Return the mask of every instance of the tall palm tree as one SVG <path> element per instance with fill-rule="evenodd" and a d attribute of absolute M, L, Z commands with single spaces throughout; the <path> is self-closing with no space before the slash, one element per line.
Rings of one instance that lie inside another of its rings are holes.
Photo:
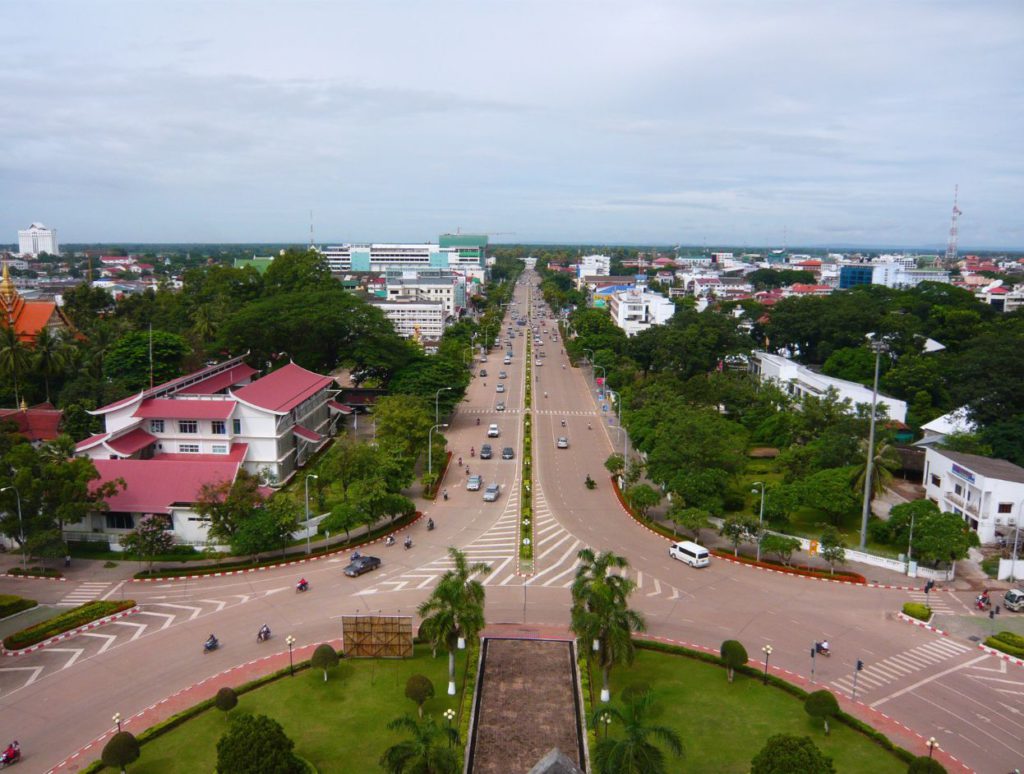
<path fill-rule="evenodd" d="M 872 463 L 872 476 L 871 489 L 872 499 L 880 496 L 893 480 L 895 471 L 901 467 L 902 463 L 894 445 L 883 439 L 876 442 Z M 868 443 L 863 439 L 860 443 L 860 457 L 862 461 L 856 467 L 851 483 L 856 492 L 864 492 L 867 463 Z"/>
<path fill-rule="evenodd" d="M 579 552 L 578 556 L 582 561 L 572 586 L 571 628 L 580 640 L 588 644 L 593 642 L 593 652 L 602 671 L 602 684 L 601 701 L 608 701 L 610 697 L 609 680 L 612 667 L 621 663 L 632 663 L 635 654 L 632 633 L 646 630 L 646 624 L 642 614 L 628 608 L 628 598 L 636 584 L 623 575 L 610 573 L 610 569 L 627 569 L 629 564 L 626 559 L 609 551 L 597 555 L 589 548 Z"/>
<path fill-rule="evenodd" d="M 43 328 L 37 334 L 33 346 L 32 361 L 35 368 L 44 378 L 46 401 L 50 403 L 49 381 L 51 377 L 59 375 L 65 371 L 68 361 L 66 343 L 59 334 L 55 334 L 48 328 Z"/>
<path fill-rule="evenodd" d="M 458 732 L 453 728 L 440 726 L 429 716 L 420 722 L 410 716 L 402 716 L 388 723 L 388 729 L 396 731 L 408 731 L 413 737 L 388 748 L 383 754 L 379 762 L 380 766 L 389 774 L 456 774 L 461 768 L 461 761 L 453 746 L 458 740 Z"/>
<path fill-rule="evenodd" d="M 469 564 L 464 553 L 451 546 L 448 551 L 455 567 L 443 575 L 429 598 L 419 606 L 418 612 L 422 619 L 421 632 L 432 644 L 435 651 L 440 648 L 448 651 L 449 669 L 448 695 L 455 695 L 455 652 L 461 639 L 475 639 L 484 627 L 484 586 L 475 576 L 489 573 L 491 568 L 483 563 Z"/>
<path fill-rule="evenodd" d="M 27 372 L 30 366 L 31 357 L 29 349 L 21 341 L 12 325 L 0 325 L 0 376 L 11 379 L 14 388 L 16 404 L 20 402 L 18 382 L 20 376 Z"/>
<path fill-rule="evenodd" d="M 622 711 L 614 707 L 604 707 L 595 711 L 592 721 L 593 728 L 610 725 L 621 730 L 622 735 L 612 738 L 606 737 L 598 742 L 594 750 L 595 767 L 598 774 L 664 774 L 668 771 L 663 750 L 651 741 L 651 737 L 657 739 L 674 755 L 678 757 L 684 753 L 680 736 L 670 727 L 649 723 L 649 715 L 654 699 L 649 689 L 627 700 Z"/>

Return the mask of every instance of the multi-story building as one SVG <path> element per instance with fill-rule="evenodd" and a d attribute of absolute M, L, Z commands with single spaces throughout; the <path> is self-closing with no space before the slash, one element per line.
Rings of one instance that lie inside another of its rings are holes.
<path fill-rule="evenodd" d="M 458 234 L 454 235 L 442 235 L 438 243 L 410 244 L 379 243 L 358 245 L 354 244 L 327 246 L 321 250 L 332 272 L 385 272 L 391 270 L 420 269 L 446 269 L 464 271 L 482 280 L 485 267 L 484 255 L 488 237 L 481 235 Z"/>
<path fill-rule="evenodd" d="M 395 296 L 384 299 L 370 298 L 369 303 L 379 308 L 392 323 L 399 336 L 420 341 L 437 341 L 443 334 L 447 323 L 451 318 L 447 315 L 445 303 L 439 300 L 428 300 L 413 296 Z"/>
<path fill-rule="evenodd" d="M 950 283 L 950 272 L 932 269 L 918 269 L 913 266 L 908 266 L 906 261 L 891 260 L 868 263 L 854 263 L 839 265 L 839 289 L 847 289 L 860 285 L 874 284 L 894 288 L 914 287 L 924 281 Z"/>
<path fill-rule="evenodd" d="M 608 298 L 607 304 L 613 321 L 624 330 L 627 336 L 632 336 L 653 326 L 663 324 L 673 317 L 676 308 L 674 303 L 666 297 L 651 291 L 644 285 L 639 285 L 634 288 L 611 294 Z"/>
<path fill-rule="evenodd" d="M 999 535 L 1011 539 L 1021 519 L 1024 506 L 1024 469 L 1006 460 L 990 458 L 971 454 L 928 448 L 925 456 L 924 479 L 926 497 L 938 505 L 941 511 L 954 513 L 962 517 L 978 535 L 981 543 L 994 543 Z"/>
<path fill-rule="evenodd" d="M 379 295 L 387 299 L 402 297 L 412 297 L 422 300 L 443 302 L 447 317 L 455 320 L 466 306 L 466 279 L 463 274 L 445 270 L 417 269 L 389 270 L 384 277 L 384 289 Z"/>
<path fill-rule="evenodd" d="M 19 245 L 19 253 L 23 256 L 36 256 L 42 253 L 53 255 L 60 255 L 56 229 L 51 229 L 40 223 L 33 223 L 26 229 L 18 231 Z"/>
<path fill-rule="evenodd" d="M 577 273 L 579 277 L 588 276 L 606 276 L 610 275 L 611 261 L 611 257 L 606 255 L 596 254 L 592 254 L 580 257 L 577 269 Z"/>
<path fill-rule="evenodd" d="M 751 372 L 758 376 L 761 381 L 773 381 L 791 395 L 799 399 L 809 395 L 822 397 L 830 390 L 834 390 L 840 400 L 850 400 L 851 408 L 862 404 L 870 407 L 872 400 L 872 390 L 861 384 L 824 375 L 783 356 L 755 350 L 750 357 L 749 365 Z M 878 404 L 886 407 L 889 418 L 901 422 L 905 422 L 907 407 L 904 401 L 878 393 Z"/>

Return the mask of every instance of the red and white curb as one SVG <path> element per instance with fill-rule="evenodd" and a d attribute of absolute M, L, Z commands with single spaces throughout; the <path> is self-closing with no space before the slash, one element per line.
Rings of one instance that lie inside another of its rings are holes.
<path fill-rule="evenodd" d="M 7 656 L 18 656 L 34 652 L 72 637 L 78 634 L 98 627 L 140 611 L 140 607 L 137 605 L 133 607 L 109 616 L 98 619 L 25 648 L 17 650 L 2 649 L 2 655 Z"/>
<path fill-rule="evenodd" d="M 992 648 L 979 642 L 978 648 L 989 654 L 1008 662 L 1024 667 L 1024 659 L 1019 658 L 1012 656 L 997 649 Z"/>
<path fill-rule="evenodd" d="M 355 551 L 367 546 L 382 542 L 386 539 L 386 535 L 363 543 L 316 556 L 285 562 L 278 562 L 257 567 L 209 573 L 201 573 L 186 575 L 167 576 L 140 578 L 130 578 L 130 582 L 144 583 L 149 582 L 161 582 L 191 580 L 200 580 L 206 578 L 215 578 L 263 572 L 280 568 L 307 564 L 330 558 L 337 557 L 347 551 Z M 424 516 L 426 512 L 421 512 L 404 527 L 392 534 L 399 534 L 416 523 Z"/>
<path fill-rule="evenodd" d="M 930 622 L 925 622 L 907 615 L 902 612 L 897 612 L 897 617 L 905 622 L 928 630 L 942 636 L 949 636 L 947 632 L 936 627 L 930 624 Z"/>
<path fill-rule="evenodd" d="M 12 573 L 3 573 L 3 577 L 20 580 L 40 580 L 64 582 L 68 580 L 66 577 L 53 577 L 37 575 L 24 575 Z"/>

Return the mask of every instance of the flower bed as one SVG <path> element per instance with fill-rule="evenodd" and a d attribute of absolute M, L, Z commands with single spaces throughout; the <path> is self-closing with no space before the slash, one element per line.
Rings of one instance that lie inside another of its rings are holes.
<path fill-rule="evenodd" d="M 526 385 L 524 399 L 522 470 L 520 501 L 519 542 L 519 554 L 521 568 L 532 572 L 532 563 L 534 551 L 534 539 L 531 488 L 532 484 L 532 424 L 530 410 L 532 401 L 531 380 L 532 371 L 531 344 L 528 339 L 525 348 L 525 375 Z M 529 567 L 523 567 L 523 563 L 531 563 Z"/>
<path fill-rule="evenodd" d="M 133 607 L 135 600 L 106 601 L 98 600 L 87 603 L 47 620 L 7 636 L 3 641 L 4 647 L 9 650 L 19 650 L 105 617 Z"/>
<path fill-rule="evenodd" d="M 424 494 L 424 499 L 436 500 L 451 461 L 452 456 L 452 452 L 446 450 L 443 464 L 439 470 L 437 477 L 429 487 L 425 487 Z"/>
<path fill-rule="evenodd" d="M 0 619 L 8 617 L 23 611 L 37 606 L 37 601 L 13 595 L 0 595 Z"/>

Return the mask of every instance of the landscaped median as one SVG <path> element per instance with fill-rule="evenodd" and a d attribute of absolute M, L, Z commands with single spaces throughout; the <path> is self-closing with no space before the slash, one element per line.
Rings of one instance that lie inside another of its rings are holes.
<path fill-rule="evenodd" d="M 1024 636 L 1008 631 L 1003 631 L 985 639 L 985 645 L 989 647 L 1002 652 L 1017 659 L 1024 659 Z"/>
<path fill-rule="evenodd" d="M 90 602 L 5 637 L 3 641 L 3 647 L 8 656 L 32 647 L 82 628 L 88 628 L 92 625 L 97 625 L 104 620 L 135 607 L 135 600 L 107 601 L 100 600 Z"/>
<path fill-rule="evenodd" d="M 902 611 L 904 615 L 926 623 L 932 618 L 932 611 L 930 607 L 924 604 L 915 602 L 906 602 L 903 606 Z"/>
<path fill-rule="evenodd" d="M 13 595 L 0 595 L 0 619 L 6 618 L 37 606 L 37 601 Z"/>
<path fill-rule="evenodd" d="M 534 541 L 531 488 L 533 483 L 532 468 L 532 426 L 531 411 L 532 397 L 531 376 L 532 372 L 531 343 L 527 340 L 525 348 L 525 379 L 522 466 L 519 531 L 519 571 L 523 574 L 533 574 Z"/>

